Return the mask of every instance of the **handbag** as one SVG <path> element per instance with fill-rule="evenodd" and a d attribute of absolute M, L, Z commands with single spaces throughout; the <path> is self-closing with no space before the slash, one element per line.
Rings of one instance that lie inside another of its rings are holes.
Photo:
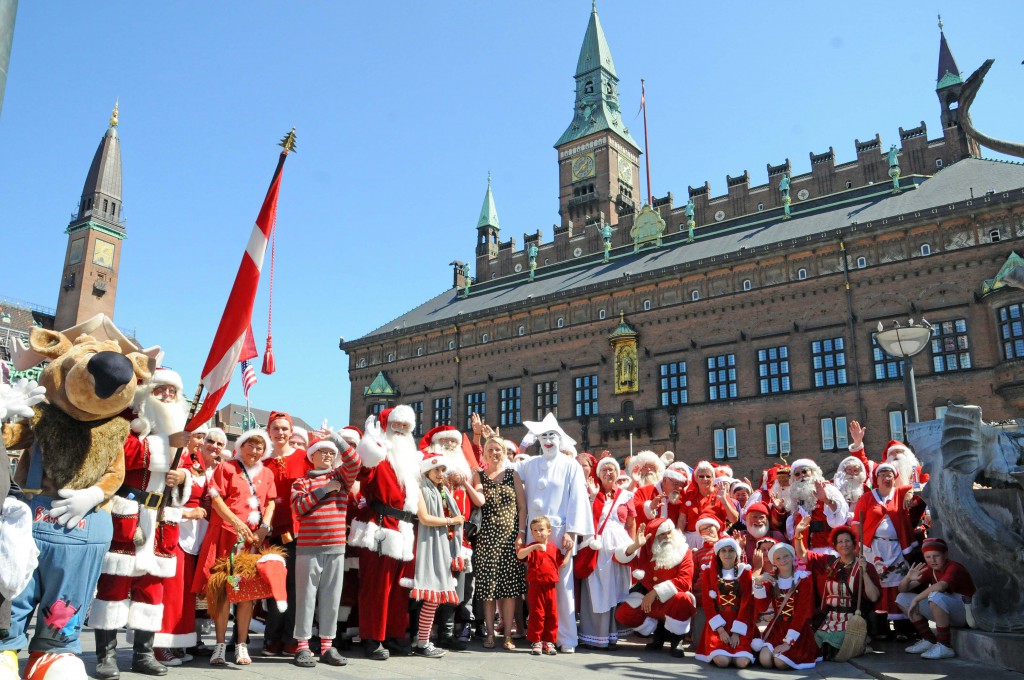
<path fill-rule="evenodd" d="M 598 551 L 593 548 L 588 544 L 579 549 L 573 560 L 573 570 L 574 578 L 582 580 L 587 578 L 595 571 L 597 563 Z M 594 538 L 595 540 L 599 537 L 614 511 L 614 507 L 621 493 L 622 489 L 617 489 L 610 506 L 606 517 L 598 529 Z"/>
<path fill-rule="evenodd" d="M 859 583 L 856 610 L 847 620 L 842 644 L 834 659 L 837 662 L 845 662 L 852 658 L 862 655 L 865 651 L 867 631 L 867 622 L 861 613 L 861 595 L 863 591 L 863 583 Z M 856 572 L 862 567 L 859 558 L 854 570 L 853 583 L 857 584 Z"/>

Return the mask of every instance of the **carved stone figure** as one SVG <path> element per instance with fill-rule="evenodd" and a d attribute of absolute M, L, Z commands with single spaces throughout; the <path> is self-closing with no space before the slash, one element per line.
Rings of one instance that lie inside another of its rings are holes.
<path fill-rule="evenodd" d="M 967 79 L 961 89 L 958 101 L 960 124 L 966 134 L 980 144 L 995 151 L 1018 157 L 1024 158 L 1024 144 L 1002 140 L 981 133 L 974 127 L 969 111 L 970 107 L 978 93 L 985 76 L 994 62 L 994 59 L 988 59 L 972 74 Z"/>

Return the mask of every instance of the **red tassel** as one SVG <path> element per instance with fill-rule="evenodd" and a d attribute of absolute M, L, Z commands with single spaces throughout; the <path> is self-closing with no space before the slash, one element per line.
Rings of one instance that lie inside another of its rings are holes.
<path fill-rule="evenodd" d="M 266 375 L 272 375 L 276 370 L 276 363 L 273 354 L 272 341 L 272 337 L 268 335 L 262 368 L 262 373 Z"/>

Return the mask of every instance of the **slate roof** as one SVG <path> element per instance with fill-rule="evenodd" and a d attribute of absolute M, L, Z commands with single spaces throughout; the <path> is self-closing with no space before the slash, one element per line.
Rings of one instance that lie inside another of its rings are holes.
<path fill-rule="evenodd" d="M 530 283 L 526 273 L 473 284 L 470 297 L 462 297 L 460 291 L 452 288 L 345 346 L 353 347 L 397 331 L 405 335 L 412 329 L 440 322 L 450 323 L 458 319 L 504 307 L 520 307 L 536 303 L 545 296 L 572 297 L 583 287 L 613 283 L 622 279 L 696 263 L 706 259 L 829 232 L 856 224 L 864 225 L 973 199 L 981 201 L 990 190 L 997 196 L 1012 190 L 1019 192 L 1017 198 L 1024 199 L 1024 164 L 986 159 L 969 158 L 950 165 L 932 177 L 906 177 L 903 192 L 893 195 L 890 183 L 871 185 L 792 205 L 792 219 L 784 220 L 780 209 L 745 216 L 710 225 L 698 225 L 696 242 L 686 244 L 685 233 L 677 232 L 660 248 L 646 249 L 634 254 L 631 247 L 615 249 L 611 262 L 601 262 L 601 254 L 537 268 L 535 281 Z"/>

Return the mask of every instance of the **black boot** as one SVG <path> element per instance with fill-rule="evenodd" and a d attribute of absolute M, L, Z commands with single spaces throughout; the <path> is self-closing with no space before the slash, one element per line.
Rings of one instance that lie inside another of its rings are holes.
<path fill-rule="evenodd" d="M 116 658 L 117 636 L 117 630 L 107 630 L 95 629 L 97 663 L 95 673 L 95 677 L 101 680 L 118 680 L 120 676 Z"/>
<path fill-rule="evenodd" d="M 656 651 L 661 650 L 668 639 L 666 630 L 661 622 L 659 622 L 654 633 L 651 642 L 647 643 L 645 646 L 647 650 Z"/>
<path fill-rule="evenodd" d="M 148 631 L 135 630 L 132 666 L 131 671 L 145 675 L 162 676 L 167 674 L 168 668 L 155 659 L 153 648 L 155 633 Z"/>
<path fill-rule="evenodd" d="M 670 647 L 670 653 L 673 658 L 684 658 L 684 651 L 680 645 L 683 636 L 666 632 L 666 637 Z"/>
<path fill-rule="evenodd" d="M 446 604 L 438 607 L 436 618 L 438 633 L 438 647 L 454 651 L 466 651 L 468 647 L 466 643 L 459 640 L 455 635 L 455 618 L 456 610 L 455 606 Z"/>

